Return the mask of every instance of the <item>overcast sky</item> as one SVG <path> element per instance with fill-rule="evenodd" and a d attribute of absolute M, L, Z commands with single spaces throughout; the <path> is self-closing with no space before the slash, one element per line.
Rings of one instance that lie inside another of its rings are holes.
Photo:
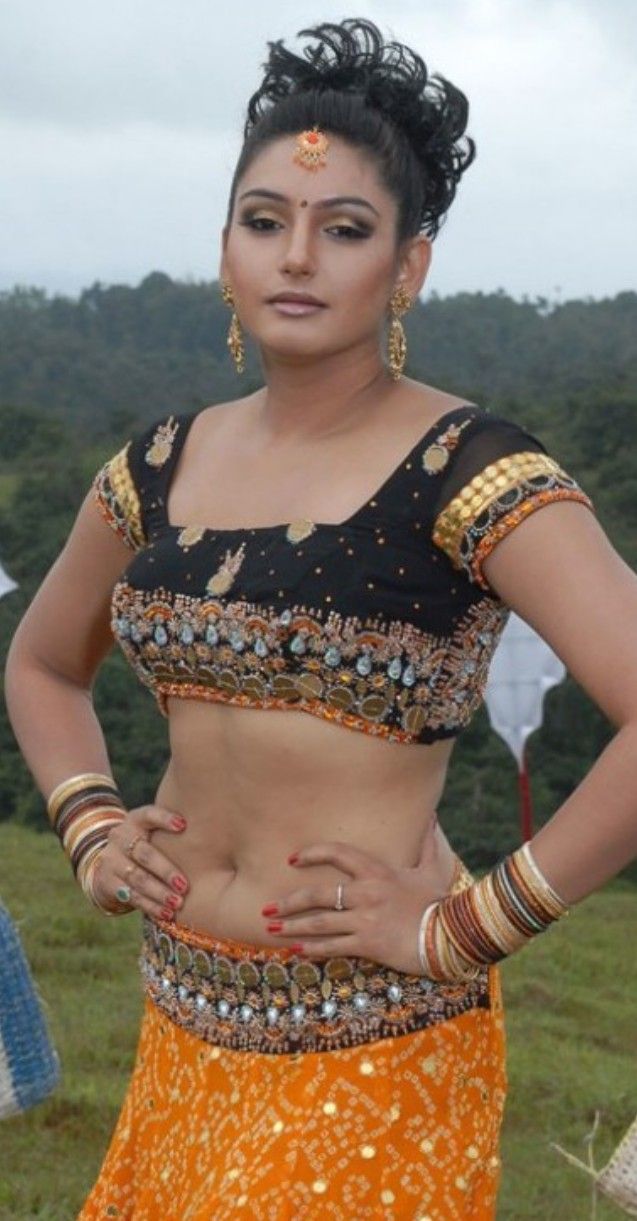
<path fill-rule="evenodd" d="M 284 38 L 294 49 L 298 30 L 321 21 L 362 15 L 419 52 L 432 72 L 440 71 L 466 92 L 470 102 L 469 133 L 477 140 L 478 157 L 464 177 L 447 222 L 435 243 L 432 267 L 423 294 L 503 289 L 515 296 L 601 297 L 637 287 L 636 199 L 637 191 L 637 0 L 387 0 L 351 6 L 324 0 L 101 0 L 0 0 L 0 290 L 27 284 L 72 296 L 95 282 L 136 284 L 153 269 L 180 279 L 217 279 L 219 238 L 247 100 L 258 84 L 268 39 Z"/>

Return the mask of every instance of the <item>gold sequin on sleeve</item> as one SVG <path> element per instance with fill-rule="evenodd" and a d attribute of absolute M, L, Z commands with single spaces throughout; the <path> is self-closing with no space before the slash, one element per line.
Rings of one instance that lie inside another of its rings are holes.
<path fill-rule="evenodd" d="M 437 516 L 432 534 L 433 542 L 449 556 L 455 568 L 465 570 L 471 581 L 487 591 L 491 588 L 482 571 L 482 565 L 497 543 L 528 515 L 548 503 L 562 499 L 577 500 L 595 512 L 593 502 L 570 475 L 549 455 L 533 451 L 522 451 L 502 457 L 486 467 L 467 484 L 460 491 Z"/>
<path fill-rule="evenodd" d="M 146 540 L 142 524 L 140 501 L 130 470 L 128 460 L 128 453 L 130 442 L 125 446 L 98 471 L 93 483 L 93 491 L 96 504 L 105 520 L 131 550 L 136 551 L 145 545 Z"/>

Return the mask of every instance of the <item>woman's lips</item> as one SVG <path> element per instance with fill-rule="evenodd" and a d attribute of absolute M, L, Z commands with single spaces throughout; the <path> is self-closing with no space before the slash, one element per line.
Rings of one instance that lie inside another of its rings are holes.
<path fill-rule="evenodd" d="M 298 316 L 312 314 L 319 312 L 325 308 L 325 306 L 308 302 L 288 300 L 277 300 L 270 302 L 271 306 L 280 313 L 290 316 Z"/>

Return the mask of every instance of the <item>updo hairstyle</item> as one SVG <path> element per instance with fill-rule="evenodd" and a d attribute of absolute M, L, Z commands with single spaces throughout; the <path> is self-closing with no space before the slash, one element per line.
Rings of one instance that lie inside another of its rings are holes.
<path fill-rule="evenodd" d="M 338 24 L 326 23 L 299 32 L 299 37 L 306 35 L 317 45 L 305 44 L 299 56 L 284 48 L 282 40 L 267 43 L 270 49 L 261 86 L 249 99 L 242 147 L 231 185 L 227 225 L 232 215 L 238 182 L 261 149 L 279 137 L 310 129 L 315 125 L 370 153 L 376 158 L 381 180 L 398 203 L 397 244 L 422 232 L 434 239 L 454 198 L 460 177 L 476 157 L 475 141 L 464 134 L 468 116 L 468 98 L 440 74 L 430 75 L 423 59 L 403 43 L 385 42 L 379 29 L 368 19 L 346 19 Z"/>

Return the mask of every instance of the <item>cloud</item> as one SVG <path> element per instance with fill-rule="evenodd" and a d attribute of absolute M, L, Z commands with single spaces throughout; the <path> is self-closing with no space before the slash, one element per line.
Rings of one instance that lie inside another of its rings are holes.
<path fill-rule="evenodd" d="M 71 292 L 97 279 L 135 281 L 154 268 L 204 279 L 216 277 L 218 241 L 248 98 L 258 84 L 268 41 L 280 37 L 291 47 L 300 28 L 343 17 L 342 3 L 283 0 L 272 7 L 250 0 L 219 6 L 206 0 L 25 0 L 0 7 L 0 100 L 5 174 L 2 204 L 6 255 L 0 273 L 2 285 L 30 282 Z M 560 284 L 566 295 L 600 295 L 636 285 L 637 263 L 631 221 L 637 184 L 636 81 L 637 4 L 630 0 L 464 0 L 376 0 L 365 5 L 365 15 L 421 53 L 432 71 L 440 71 L 465 91 L 470 101 L 469 129 L 479 148 L 438 240 L 428 287 L 442 292 L 503 286 L 515 294 L 551 293 Z"/>

